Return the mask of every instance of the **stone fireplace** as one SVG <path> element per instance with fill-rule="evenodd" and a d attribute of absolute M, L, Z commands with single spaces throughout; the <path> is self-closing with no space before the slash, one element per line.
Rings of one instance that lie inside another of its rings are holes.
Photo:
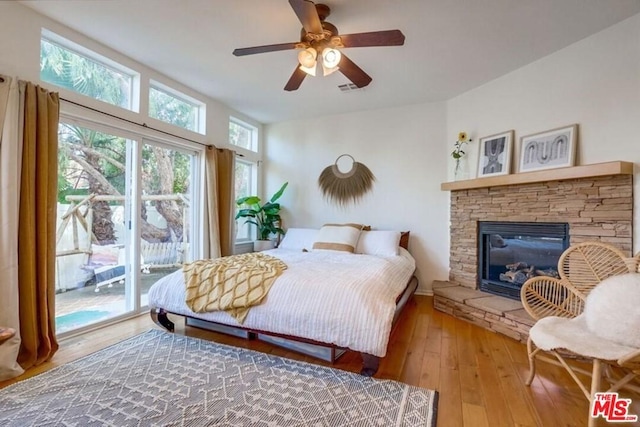
<path fill-rule="evenodd" d="M 480 239 L 491 239 L 492 231 L 484 238 L 480 232 L 481 223 L 516 223 L 549 225 L 560 224 L 567 229 L 568 235 L 560 244 L 548 249 L 552 252 L 562 252 L 567 245 L 590 241 L 599 241 L 614 245 L 630 256 L 632 251 L 633 189 L 633 164 L 626 162 L 611 162 L 603 164 L 486 178 L 443 184 L 441 189 L 450 191 L 450 265 L 449 282 L 434 282 L 435 308 L 520 340 L 525 340 L 531 320 L 519 304 L 519 291 L 511 290 L 511 299 L 493 295 L 480 288 L 483 265 L 480 257 L 484 243 Z"/>
<path fill-rule="evenodd" d="M 449 280 L 473 289 L 477 288 L 478 245 L 477 243 L 479 221 L 513 221 L 537 223 L 552 222 L 566 222 L 569 226 L 569 240 L 571 244 L 587 241 L 602 241 L 618 247 L 630 256 L 632 248 L 632 175 L 616 175 L 615 176 L 595 177 L 558 181 L 461 190 L 451 192 L 450 214 L 451 218 L 450 235 L 450 275 Z"/>

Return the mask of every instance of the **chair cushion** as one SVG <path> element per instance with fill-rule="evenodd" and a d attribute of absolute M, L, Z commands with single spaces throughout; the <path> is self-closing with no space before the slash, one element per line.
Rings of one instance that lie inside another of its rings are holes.
<path fill-rule="evenodd" d="M 599 337 L 624 345 L 640 348 L 640 274 L 636 273 L 627 274 L 609 277 L 596 286 L 588 295 L 583 313 L 586 318 L 586 323 L 589 330 Z"/>
<path fill-rule="evenodd" d="M 530 329 L 529 336 L 537 347 L 545 351 L 560 349 L 565 349 L 584 356 L 606 360 L 615 360 L 638 349 L 633 347 L 621 345 L 598 336 L 587 328 L 587 323 L 584 314 L 572 319 L 551 316 L 541 319 Z"/>
<path fill-rule="evenodd" d="M 563 348 L 582 355 L 607 360 L 616 360 L 625 355 L 640 348 L 640 274 L 633 273 L 609 277 L 596 286 L 588 295 L 583 313 L 578 317 L 571 319 L 552 316 L 540 320 L 530 329 L 530 337 L 537 347 L 546 350 Z"/>

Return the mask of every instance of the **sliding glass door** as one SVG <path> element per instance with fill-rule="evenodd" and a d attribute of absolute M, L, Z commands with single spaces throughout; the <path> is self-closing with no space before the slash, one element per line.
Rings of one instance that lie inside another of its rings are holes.
<path fill-rule="evenodd" d="M 147 305 L 147 291 L 155 281 L 181 268 L 183 263 L 192 261 L 194 248 L 192 236 L 192 178 L 197 167 L 196 156 L 192 153 L 175 148 L 157 141 L 144 139 L 141 151 L 141 201 L 139 218 L 140 232 L 139 245 L 141 268 L 141 305 Z"/>
<path fill-rule="evenodd" d="M 120 135 L 100 131 L 71 122 L 62 122 L 59 127 L 59 148 L 56 256 L 56 331 L 61 333 L 124 314 L 132 309 L 126 302 L 124 295 L 134 282 L 126 277 L 128 230 L 124 221 L 127 194 L 130 194 L 130 177 L 127 172 L 127 156 L 131 149 L 132 141 Z"/>
<path fill-rule="evenodd" d="M 149 287 L 158 279 L 180 268 L 183 262 L 194 259 L 196 248 L 193 242 L 194 228 L 193 183 L 199 182 L 199 152 L 133 133 L 77 120 L 63 120 L 59 128 L 59 157 L 56 261 L 56 330 L 59 334 L 135 313 L 147 304 L 146 295 Z"/>

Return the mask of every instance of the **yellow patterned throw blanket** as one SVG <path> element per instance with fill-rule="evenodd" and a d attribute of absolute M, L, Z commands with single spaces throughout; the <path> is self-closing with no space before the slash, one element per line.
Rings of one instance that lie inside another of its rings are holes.
<path fill-rule="evenodd" d="M 243 323 L 251 306 L 260 304 L 267 294 L 275 281 L 288 266 L 277 258 L 259 252 L 236 255 L 210 260 L 201 260 L 182 266 L 186 285 L 186 304 L 192 311 L 197 313 L 224 310 L 236 319 L 239 323 Z"/>

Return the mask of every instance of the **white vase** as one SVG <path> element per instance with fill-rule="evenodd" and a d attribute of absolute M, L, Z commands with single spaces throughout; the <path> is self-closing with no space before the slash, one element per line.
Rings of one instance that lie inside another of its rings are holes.
<path fill-rule="evenodd" d="M 254 252 L 257 252 L 271 249 L 275 248 L 275 243 L 277 243 L 273 240 L 255 240 L 253 248 Z"/>

